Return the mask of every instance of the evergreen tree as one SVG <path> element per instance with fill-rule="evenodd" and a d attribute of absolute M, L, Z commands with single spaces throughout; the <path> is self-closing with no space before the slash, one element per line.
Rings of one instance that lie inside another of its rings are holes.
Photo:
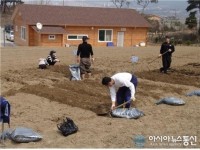
<path fill-rule="evenodd" d="M 195 12 L 190 12 L 189 17 L 186 18 L 185 24 L 187 25 L 189 29 L 193 29 L 193 28 L 197 27 L 197 23 L 196 12 L 194 11 Z"/>
<path fill-rule="evenodd" d="M 191 12 L 190 13 L 188 18 L 186 18 L 186 22 L 185 23 L 187 22 L 188 24 L 187 24 L 189 28 L 189 25 L 190 24 L 190 27 L 191 27 L 191 23 L 192 22 L 194 26 L 195 24 L 195 19 L 196 21 L 196 25 L 197 23 L 198 25 L 198 33 L 200 36 L 200 0 L 189 0 L 187 1 L 188 3 L 189 4 L 187 8 L 186 7 L 187 12 Z M 198 24 L 197 21 L 196 14 L 198 13 L 199 15 L 199 19 Z M 191 21 L 190 23 L 188 22 L 189 21 Z"/>

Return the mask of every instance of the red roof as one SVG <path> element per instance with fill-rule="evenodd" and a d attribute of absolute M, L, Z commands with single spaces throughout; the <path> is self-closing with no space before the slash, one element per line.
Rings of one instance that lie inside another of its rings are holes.
<path fill-rule="evenodd" d="M 34 25 L 38 22 L 42 23 L 44 25 L 56 25 L 77 26 L 91 26 L 124 27 L 147 27 L 151 26 L 149 24 L 139 13 L 132 9 L 107 8 L 87 7 L 62 6 L 58 6 L 38 5 L 32 5 L 22 4 L 17 6 L 13 14 L 12 19 L 20 12 L 22 17 L 23 21 L 30 25 Z"/>

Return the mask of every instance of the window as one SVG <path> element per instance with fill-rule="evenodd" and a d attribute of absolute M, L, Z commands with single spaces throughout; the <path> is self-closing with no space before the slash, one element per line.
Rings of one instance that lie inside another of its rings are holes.
<path fill-rule="evenodd" d="M 99 41 L 102 42 L 111 42 L 112 41 L 113 31 L 114 30 L 106 29 L 100 29 L 99 32 Z"/>
<path fill-rule="evenodd" d="M 83 35 L 84 36 L 87 36 L 88 38 L 88 35 L 82 34 L 76 34 L 78 35 L 75 34 L 71 35 L 73 34 L 67 36 L 68 41 L 69 40 L 82 40 Z"/>
<path fill-rule="evenodd" d="M 49 35 L 49 40 L 55 40 L 55 35 Z"/>
<path fill-rule="evenodd" d="M 21 39 L 26 40 L 26 28 L 22 26 L 21 29 Z"/>

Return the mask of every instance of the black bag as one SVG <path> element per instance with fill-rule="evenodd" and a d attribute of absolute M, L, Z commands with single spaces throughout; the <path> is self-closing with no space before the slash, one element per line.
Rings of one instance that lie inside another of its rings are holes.
<path fill-rule="evenodd" d="M 69 135 L 77 132 L 78 131 L 78 127 L 74 124 L 73 120 L 67 117 L 66 116 L 66 120 L 63 120 L 63 123 L 57 124 L 58 131 L 59 129 L 64 136 L 68 136 Z"/>

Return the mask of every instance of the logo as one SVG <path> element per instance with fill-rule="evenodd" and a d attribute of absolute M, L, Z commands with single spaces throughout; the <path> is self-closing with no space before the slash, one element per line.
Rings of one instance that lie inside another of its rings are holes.
<path fill-rule="evenodd" d="M 144 147 L 145 143 L 145 137 L 142 135 L 136 135 L 133 141 L 136 147 L 140 148 Z"/>
<path fill-rule="evenodd" d="M 184 147 L 191 146 L 196 146 L 197 144 L 197 136 L 191 136 L 185 135 L 183 136 L 149 136 L 148 140 L 150 141 L 150 145 L 156 146 L 160 145 L 158 146 L 169 146 L 167 147 L 171 146 L 175 147 L 186 146 Z"/>

